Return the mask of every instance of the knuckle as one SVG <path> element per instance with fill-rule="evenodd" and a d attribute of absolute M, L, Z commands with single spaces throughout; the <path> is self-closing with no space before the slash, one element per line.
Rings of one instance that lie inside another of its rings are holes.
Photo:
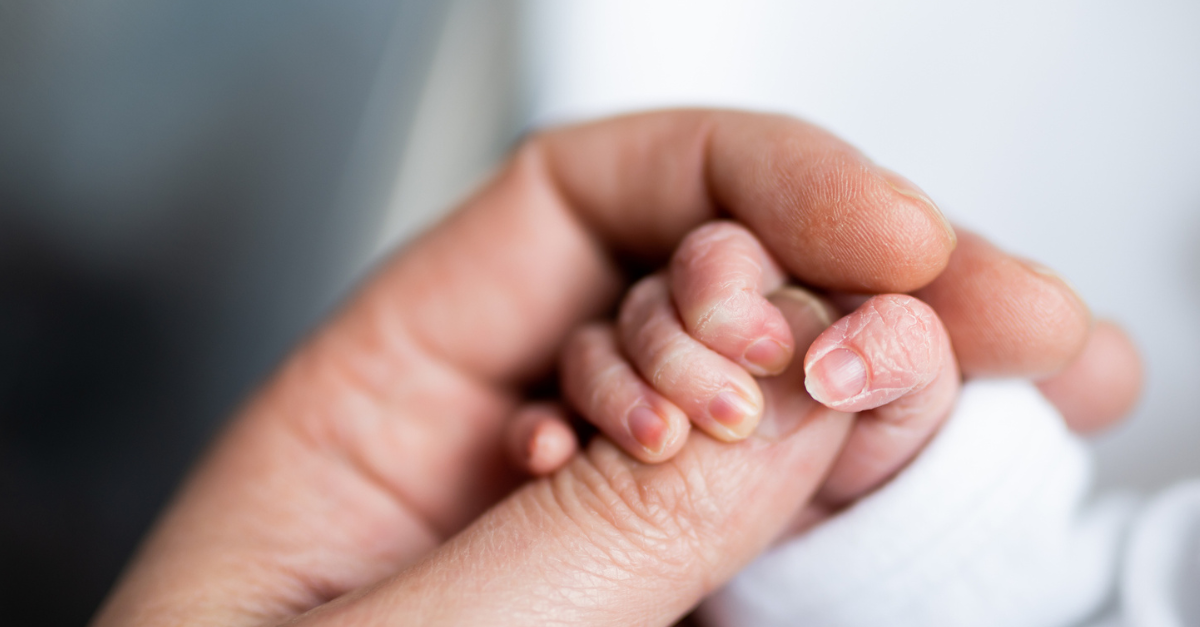
<path fill-rule="evenodd" d="M 690 353 L 680 333 L 664 329 L 646 328 L 639 336 L 638 341 L 643 357 L 643 365 L 644 373 L 651 384 L 660 389 L 671 384 L 674 380 L 680 364 L 687 363 Z"/>
<path fill-rule="evenodd" d="M 747 344 L 755 335 L 755 331 L 765 325 L 766 317 L 763 305 L 767 302 L 757 294 L 746 288 L 738 286 L 731 290 L 727 291 L 701 309 L 690 321 L 689 330 L 693 336 L 707 344 L 715 344 L 725 347 L 735 348 Z"/>
<path fill-rule="evenodd" d="M 646 320 L 662 301 L 666 300 L 666 289 L 665 280 L 660 274 L 654 274 L 638 281 L 631 287 L 622 304 L 618 316 L 618 326 L 624 329 L 631 329 L 644 325 Z"/>

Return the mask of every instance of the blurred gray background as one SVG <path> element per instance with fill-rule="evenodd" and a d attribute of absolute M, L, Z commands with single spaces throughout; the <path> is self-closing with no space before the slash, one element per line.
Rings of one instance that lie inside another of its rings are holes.
<path fill-rule="evenodd" d="M 518 131 L 508 93 L 488 91 L 515 82 L 505 75 L 511 3 L 478 3 L 468 12 L 434 0 L 207 0 L 200 2 L 125 0 L 0 0 L 0 624 L 80 625 L 87 621 L 145 529 L 204 443 L 249 391 L 330 307 L 385 244 L 378 235 L 386 227 L 394 240 L 426 220 L 427 207 L 448 203 L 445 187 L 470 185 Z M 419 116 L 428 124 L 449 124 L 453 130 L 415 135 L 447 138 L 414 162 L 404 151 Z M 453 111 L 429 102 L 427 85 L 440 97 L 469 97 L 489 113 L 444 120 Z M 426 176 L 401 184 L 397 164 L 441 163 L 460 163 L 453 176 Z M 431 80 L 434 63 L 461 65 L 461 80 Z M 385 210 L 393 195 L 417 209 L 390 216 Z M 451 21 L 458 25 L 451 54 L 441 42 Z"/>

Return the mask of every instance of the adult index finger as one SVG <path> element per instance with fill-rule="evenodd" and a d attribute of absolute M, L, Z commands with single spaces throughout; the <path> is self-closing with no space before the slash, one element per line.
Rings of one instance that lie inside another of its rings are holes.
<path fill-rule="evenodd" d="M 903 180 L 878 167 L 852 147 L 817 127 L 788 117 L 713 111 L 671 111 L 631 116 L 549 131 L 529 138 L 494 183 L 452 218 L 413 246 L 380 283 L 396 300 L 404 294 L 421 294 L 421 305 L 405 315 L 405 326 L 440 358 L 492 379 L 549 365 L 564 336 L 581 320 L 607 310 L 619 294 L 622 273 L 613 258 L 630 256 L 663 261 L 691 229 L 726 212 L 747 225 L 788 272 L 810 286 L 872 292 L 906 292 L 927 284 L 944 268 L 954 244 L 954 234 L 936 209 Z"/>

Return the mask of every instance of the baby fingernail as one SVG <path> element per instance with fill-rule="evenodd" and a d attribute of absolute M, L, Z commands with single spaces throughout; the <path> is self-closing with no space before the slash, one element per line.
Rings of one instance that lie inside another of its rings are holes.
<path fill-rule="evenodd" d="M 761 407 L 733 390 L 728 389 L 718 394 L 710 403 L 708 407 L 710 413 L 714 419 L 723 425 L 730 428 L 734 433 L 739 435 L 743 434 L 746 421 L 757 416 L 761 411 Z"/>
<path fill-rule="evenodd" d="M 744 353 L 744 360 L 760 368 L 762 372 L 757 374 L 777 373 L 786 368 L 791 357 L 791 353 L 781 343 L 769 338 L 761 338 L 750 346 Z"/>
<path fill-rule="evenodd" d="M 839 348 L 831 351 L 806 368 L 805 386 L 811 396 L 820 403 L 827 405 L 840 403 L 853 398 L 863 393 L 867 386 L 867 370 L 865 362 L 854 351 Z"/>
<path fill-rule="evenodd" d="M 645 406 L 639 406 L 631 410 L 628 416 L 628 426 L 631 434 L 648 451 L 656 454 L 662 451 L 667 439 L 669 428 L 667 421 L 655 411 Z"/>

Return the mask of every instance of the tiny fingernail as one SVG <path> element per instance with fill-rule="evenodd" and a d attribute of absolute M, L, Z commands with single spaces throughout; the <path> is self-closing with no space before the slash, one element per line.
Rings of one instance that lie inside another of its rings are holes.
<path fill-rule="evenodd" d="M 944 214 L 932 199 L 908 180 L 890 171 L 885 171 L 883 178 L 895 191 L 904 196 L 921 202 L 926 208 L 928 214 L 940 223 L 952 242 L 957 243 L 957 236 L 952 226 Z"/>
<path fill-rule="evenodd" d="M 668 422 L 659 414 L 646 406 L 639 406 L 631 410 L 628 416 L 628 427 L 633 437 L 648 451 L 655 454 L 662 452 L 666 442 L 669 429 Z"/>
<path fill-rule="evenodd" d="M 809 366 L 806 370 L 805 386 L 811 396 L 820 403 L 830 405 L 843 402 L 862 394 L 867 386 L 867 373 L 866 364 L 858 354 L 851 350 L 839 348 L 831 351 Z"/>
<path fill-rule="evenodd" d="M 742 434 L 743 426 L 747 420 L 756 417 L 761 411 L 761 407 L 744 396 L 730 389 L 726 389 L 717 395 L 710 403 L 708 407 L 713 418 L 723 425 L 729 427 L 737 434 Z"/>
<path fill-rule="evenodd" d="M 745 361 L 758 367 L 762 371 L 755 374 L 772 374 L 780 372 L 787 367 L 792 354 L 783 345 L 771 338 L 761 338 L 755 342 L 745 351 L 744 356 Z"/>

